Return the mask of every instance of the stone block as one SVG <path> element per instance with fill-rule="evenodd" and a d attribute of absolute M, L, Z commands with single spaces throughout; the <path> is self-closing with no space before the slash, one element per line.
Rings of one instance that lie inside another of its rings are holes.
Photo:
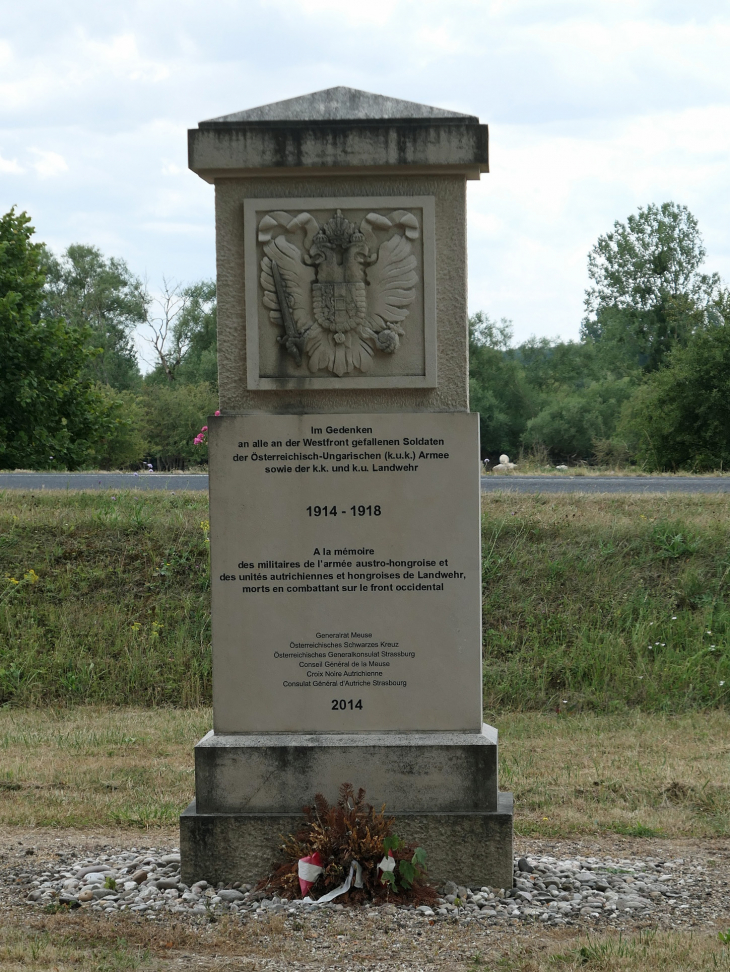
<path fill-rule="evenodd" d="M 508 889 L 513 883 L 513 802 L 511 793 L 500 793 L 496 813 L 431 813 L 395 814 L 395 829 L 401 838 L 426 848 L 430 880 L 438 886 L 448 880 L 470 888 L 485 886 Z M 182 864 L 182 879 L 187 885 L 203 879 L 212 884 L 237 882 L 254 883 L 266 875 L 277 858 L 283 838 L 296 830 L 304 819 L 302 814 L 286 814 L 198 813 L 194 800 L 180 818 L 180 840 Z"/>
<path fill-rule="evenodd" d="M 199 813 L 298 813 L 320 791 L 330 803 L 336 802 L 339 786 L 346 781 L 366 790 L 366 799 L 378 808 L 384 803 L 388 812 L 396 814 L 497 812 L 498 731 L 484 724 L 480 733 L 442 732 L 315 734 L 215 735 L 211 730 L 195 748 L 196 801 Z"/>

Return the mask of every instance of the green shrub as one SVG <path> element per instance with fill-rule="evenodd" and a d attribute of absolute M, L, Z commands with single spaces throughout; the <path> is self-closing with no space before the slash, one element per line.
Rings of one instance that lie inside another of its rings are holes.
<path fill-rule="evenodd" d="M 218 395 L 214 387 L 208 383 L 190 384 L 173 383 L 147 385 L 141 397 L 143 412 L 143 432 L 147 445 L 147 454 L 160 470 L 183 469 L 188 465 L 207 462 L 207 445 L 195 446 L 192 441 L 208 418 L 218 409 Z"/>
<path fill-rule="evenodd" d="M 585 388 L 559 396 L 539 413 L 535 418 L 529 420 L 523 439 L 525 445 L 533 447 L 542 443 L 554 458 L 591 458 L 597 441 L 610 439 L 615 431 L 621 412 L 622 405 L 630 398 L 634 387 L 633 379 L 627 377 L 619 380 L 606 380 L 592 383 Z"/>
<path fill-rule="evenodd" d="M 677 348 L 669 354 L 667 367 L 649 376 L 625 405 L 618 432 L 627 439 L 639 462 L 647 471 L 680 469 L 698 472 L 725 469 L 730 465 L 730 325 L 717 323 L 696 335 L 686 348 Z"/>
<path fill-rule="evenodd" d="M 144 416 L 140 397 L 131 392 L 115 392 L 109 385 L 97 385 L 97 391 L 108 403 L 113 423 L 103 440 L 98 444 L 96 452 L 96 465 L 103 470 L 137 469 L 147 451 L 147 444 L 143 435 Z"/>

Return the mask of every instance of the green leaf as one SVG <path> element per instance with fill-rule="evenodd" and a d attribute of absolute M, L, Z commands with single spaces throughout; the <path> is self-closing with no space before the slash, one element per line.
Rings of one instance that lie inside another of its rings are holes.
<path fill-rule="evenodd" d="M 403 841 L 398 835 L 391 835 L 393 836 L 386 837 L 383 842 L 383 849 L 385 854 L 388 854 L 388 852 L 397 850 L 405 846 Z"/>
<path fill-rule="evenodd" d="M 401 884 L 405 889 L 409 889 L 411 887 L 416 875 L 416 868 L 411 862 L 405 861 L 400 861 L 398 865 L 398 870 Z"/>
<path fill-rule="evenodd" d="M 412 864 L 425 868 L 426 864 L 426 853 L 425 849 L 421 847 L 417 847 L 412 858 Z"/>
<path fill-rule="evenodd" d="M 383 872 L 381 877 L 382 883 L 386 883 L 390 884 L 391 888 L 394 893 L 398 893 L 396 883 L 394 872 Z"/>

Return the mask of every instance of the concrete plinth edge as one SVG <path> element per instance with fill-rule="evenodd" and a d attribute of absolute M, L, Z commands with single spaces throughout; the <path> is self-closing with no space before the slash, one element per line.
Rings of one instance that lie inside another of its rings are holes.
<path fill-rule="evenodd" d="M 336 801 L 341 783 L 351 779 L 366 791 L 368 801 L 377 807 L 384 803 L 392 814 L 497 812 L 498 730 L 484 724 L 479 732 L 426 732 L 314 734 L 290 733 L 246 735 L 207 734 L 195 747 L 196 805 L 200 814 L 295 814 L 311 802 L 313 793 L 320 792 L 331 802 Z"/>
<path fill-rule="evenodd" d="M 497 812 L 395 814 L 395 831 L 405 840 L 424 847 L 428 857 L 429 878 L 436 884 L 450 880 L 462 886 L 508 888 L 513 884 L 513 801 L 511 793 L 499 793 Z M 305 818 L 299 813 L 253 814 L 221 813 L 205 814 L 197 813 L 194 800 L 180 817 L 180 842 L 183 882 L 189 885 L 203 879 L 212 884 L 240 882 L 253 884 L 266 875 L 277 858 L 283 837 L 297 829 Z"/>

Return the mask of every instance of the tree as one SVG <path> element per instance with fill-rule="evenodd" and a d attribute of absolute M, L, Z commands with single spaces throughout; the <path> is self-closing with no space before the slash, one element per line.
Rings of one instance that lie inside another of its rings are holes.
<path fill-rule="evenodd" d="M 514 453 L 518 451 L 522 435 L 527 421 L 537 410 L 534 393 L 526 383 L 523 369 L 510 349 L 512 333 L 511 322 L 503 318 L 498 325 L 481 310 L 469 319 L 469 385 L 471 410 L 480 414 L 481 453 L 496 457 L 502 452 Z"/>
<path fill-rule="evenodd" d="M 45 261 L 43 244 L 31 242 L 33 230 L 26 212 L 16 213 L 14 208 L 0 218 L 0 468 L 76 468 L 93 463 L 98 445 L 113 428 L 113 408 L 98 394 L 87 374 L 93 354 L 87 347 L 87 329 L 71 325 L 61 317 L 42 316 L 41 310 L 44 305 Z"/>
<path fill-rule="evenodd" d="M 526 381 L 542 395 L 550 397 L 559 392 L 577 390 L 606 375 L 606 365 L 597 352 L 595 345 L 585 343 L 556 341 L 546 338 L 537 338 L 533 336 L 516 348 L 515 353 L 524 370 Z"/>
<path fill-rule="evenodd" d="M 88 346 L 100 349 L 100 353 L 88 359 L 87 370 L 91 377 L 118 390 L 139 388 L 141 377 L 132 335 L 135 329 L 145 321 L 147 298 L 142 282 L 132 274 L 124 260 L 104 257 L 99 249 L 93 246 L 76 244 L 71 246 L 58 258 L 46 250 L 46 285 L 44 311 L 47 315 L 63 317 L 70 325 L 86 329 Z"/>
<path fill-rule="evenodd" d="M 613 231 L 599 238 L 588 257 L 588 271 L 593 284 L 586 292 L 582 336 L 584 340 L 622 347 L 627 359 L 649 371 L 657 369 L 673 346 L 685 346 L 696 331 L 704 326 L 705 312 L 719 297 L 721 291 L 719 275 L 699 272 L 706 254 L 696 219 L 685 206 L 667 202 L 659 206 L 652 204 L 629 216 L 626 223 L 615 221 Z"/>
<path fill-rule="evenodd" d="M 707 326 L 697 334 L 686 348 L 677 347 L 669 354 L 666 367 L 648 376 L 625 407 L 618 432 L 626 438 L 638 461 L 649 471 L 685 469 L 698 472 L 730 467 L 730 312 L 725 318 L 719 313 L 709 316 Z"/>
<path fill-rule="evenodd" d="M 149 448 L 143 432 L 145 424 L 142 397 L 130 391 L 115 392 L 109 385 L 98 384 L 97 390 L 108 406 L 112 421 L 105 435 L 98 443 L 95 450 L 95 464 L 100 470 L 137 469 Z"/>
<path fill-rule="evenodd" d="M 153 382 L 157 380 L 178 381 L 190 384 L 205 382 L 217 384 L 217 327 L 215 282 L 203 280 L 185 287 L 164 281 L 162 294 L 150 303 L 147 319 L 150 336 L 145 338 L 154 350 L 157 361 L 149 380 Z"/>
<path fill-rule="evenodd" d="M 214 281 L 202 280 L 185 289 L 190 299 L 180 326 L 189 333 L 189 346 L 178 371 L 178 380 L 191 384 L 206 382 L 216 387 L 218 383 L 217 350 L 217 319 L 216 286 Z"/>

